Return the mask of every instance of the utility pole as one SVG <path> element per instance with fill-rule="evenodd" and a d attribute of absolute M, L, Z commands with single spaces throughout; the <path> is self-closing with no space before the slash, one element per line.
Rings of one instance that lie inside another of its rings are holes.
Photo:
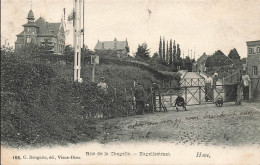
<path fill-rule="evenodd" d="M 85 13 L 84 10 L 85 12 L 85 6 L 84 1 L 86 0 L 83 0 L 83 50 L 85 48 L 84 35 L 85 31 L 84 26 L 85 22 L 84 24 Z"/>
<path fill-rule="evenodd" d="M 83 29 L 82 33 L 83 39 L 83 48 L 84 54 L 83 53 L 82 60 L 84 66 L 85 62 L 85 56 L 83 56 L 86 55 L 86 52 L 84 39 L 85 37 L 84 38 L 85 31 L 84 27 L 85 23 L 84 22 L 85 18 L 84 20 L 85 16 L 85 11 L 84 13 L 85 9 L 85 5 L 84 1 L 86 0 L 83 0 Z"/>
<path fill-rule="evenodd" d="M 74 22 L 73 27 L 74 25 L 73 35 L 74 53 L 74 82 L 82 82 L 81 73 L 81 12 L 82 0 L 74 0 L 73 3 L 73 16 Z"/>

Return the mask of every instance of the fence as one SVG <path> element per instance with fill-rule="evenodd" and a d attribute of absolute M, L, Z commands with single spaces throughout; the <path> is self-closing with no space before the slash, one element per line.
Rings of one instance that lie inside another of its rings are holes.
<path fill-rule="evenodd" d="M 180 82 L 180 85 L 185 87 L 188 86 L 205 86 L 205 79 L 203 78 L 196 78 L 198 79 L 192 78 L 184 78 L 186 79 L 182 79 Z"/>
<path fill-rule="evenodd" d="M 239 83 L 241 80 L 241 71 L 239 70 L 229 70 L 227 74 L 227 76 L 222 78 L 222 84 L 237 83 Z"/>
<path fill-rule="evenodd" d="M 157 97 L 161 97 L 161 101 L 163 102 L 166 107 L 173 107 L 176 98 L 178 93 L 181 92 L 183 95 L 186 105 L 198 105 L 202 104 L 215 103 L 215 101 L 218 97 L 222 98 L 224 102 L 236 102 L 237 88 L 235 84 L 228 84 L 226 85 L 218 85 L 207 92 L 206 91 L 204 86 L 190 86 L 175 88 L 160 88 L 160 89 L 157 93 Z M 157 107 L 160 107 L 160 102 L 157 102 Z M 205 101 L 206 97 L 208 98 L 208 102 Z"/>
<path fill-rule="evenodd" d="M 144 113 L 153 113 L 159 111 L 166 111 L 174 106 L 175 100 L 177 98 L 177 94 L 181 92 L 183 95 L 185 102 L 187 106 L 193 105 L 210 104 L 215 103 L 216 98 L 222 98 L 224 102 L 235 102 L 237 94 L 237 86 L 234 84 L 227 84 L 223 85 L 217 85 L 210 90 L 206 91 L 205 86 L 191 86 L 173 87 L 169 87 L 155 88 L 153 87 L 144 89 L 145 93 L 145 97 L 144 104 L 145 102 Z M 136 105 L 134 95 L 134 88 L 124 88 L 123 90 L 119 90 L 115 88 L 111 88 L 110 94 L 106 95 L 106 93 L 103 98 L 98 98 L 95 105 L 94 111 L 88 110 L 86 116 L 87 118 L 91 117 L 94 118 L 107 118 L 127 116 L 136 115 Z M 205 100 L 207 96 L 208 101 Z"/>

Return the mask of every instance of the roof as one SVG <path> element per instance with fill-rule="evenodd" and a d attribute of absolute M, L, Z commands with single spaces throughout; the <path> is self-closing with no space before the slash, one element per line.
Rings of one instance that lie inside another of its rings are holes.
<path fill-rule="evenodd" d="M 50 25 L 50 29 L 53 30 L 55 36 L 59 33 L 60 29 L 61 23 L 49 23 Z"/>
<path fill-rule="evenodd" d="M 39 30 L 37 35 L 39 36 L 48 37 L 56 37 L 60 31 L 61 30 L 60 28 L 62 24 L 63 23 L 50 23 L 46 21 L 43 17 L 39 17 L 35 22 L 31 21 L 29 21 L 25 24 L 22 26 L 27 27 L 37 27 Z M 30 10 L 28 14 L 28 18 L 26 19 L 34 19 L 34 15 L 32 10 Z M 18 36 L 23 36 L 24 34 L 24 29 L 22 32 L 17 35 Z"/>
<path fill-rule="evenodd" d="M 204 53 L 203 54 L 203 55 L 198 58 L 197 62 L 206 60 L 209 56 Z"/>
<path fill-rule="evenodd" d="M 29 22 L 23 25 L 21 26 L 30 27 L 39 27 L 33 22 Z"/>
<path fill-rule="evenodd" d="M 51 24 L 47 22 L 44 18 L 41 17 L 35 21 L 35 24 L 38 25 L 39 29 L 38 36 L 54 36 L 54 33 L 51 32 L 52 29 L 50 27 Z"/>
<path fill-rule="evenodd" d="M 28 14 L 27 19 L 34 19 L 34 14 L 32 10 L 30 10 Z"/>
<path fill-rule="evenodd" d="M 260 44 L 260 40 L 255 40 L 257 41 L 248 41 L 246 42 L 247 46 L 258 46 Z"/>
<path fill-rule="evenodd" d="M 23 36 L 24 34 L 24 29 L 22 32 L 17 35 L 18 36 Z"/>
<path fill-rule="evenodd" d="M 94 49 L 95 50 L 114 50 L 112 49 L 121 50 L 125 50 L 128 45 L 127 40 L 125 41 L 117 41 L 116 39 L 113 41 L 98 41 Z M 103 45 L 104 43 L 104 47 L 102 47 Z M 116 49 L 115 47 L 116 45 Z"/>

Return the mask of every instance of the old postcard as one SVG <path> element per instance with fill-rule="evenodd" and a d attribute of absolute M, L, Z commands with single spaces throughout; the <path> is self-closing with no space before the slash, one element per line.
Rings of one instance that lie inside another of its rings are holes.
<path fill-rule="evenodd" d="M 12 165 L 59 164 L 65 165 L 92 164 L 247 164 L 260 165 L 260 160 L 260 15 L 260 0 L 254 0 L 127 0 L 1 0 L 1 165 Z"/>

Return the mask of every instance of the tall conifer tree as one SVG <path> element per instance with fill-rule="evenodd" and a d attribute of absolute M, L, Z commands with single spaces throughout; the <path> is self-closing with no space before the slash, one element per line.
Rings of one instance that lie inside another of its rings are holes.
<path fill-rule="evenodd" d="M 168 64 L 169 61 L 169 52 L 168 41 L 167 39 L 167 43 L 166 56 L 166 60 Z"/>
<path fill-rule="evenodd" d="M 172 44 L 172 39 L 170 40 L 169 51 L 169 64 L 172 64 L 173 59 L 173 55 Z"/>
<path fill-rule="evenodd" d="M 160 36 L 159 49 L 159 57 L 162 58 L 162 45 L 161 36 Z"/>
<path fill-rule="evenodd" d="M 165 38 L 163 38 L 163 58 L 165 61 Z"/>
<path fill-rule="evenodd" d="M 173 63 L 175 63 L 176 59 L 176 48 L 175 41 L 174 39 L 173 46 Z"/>

